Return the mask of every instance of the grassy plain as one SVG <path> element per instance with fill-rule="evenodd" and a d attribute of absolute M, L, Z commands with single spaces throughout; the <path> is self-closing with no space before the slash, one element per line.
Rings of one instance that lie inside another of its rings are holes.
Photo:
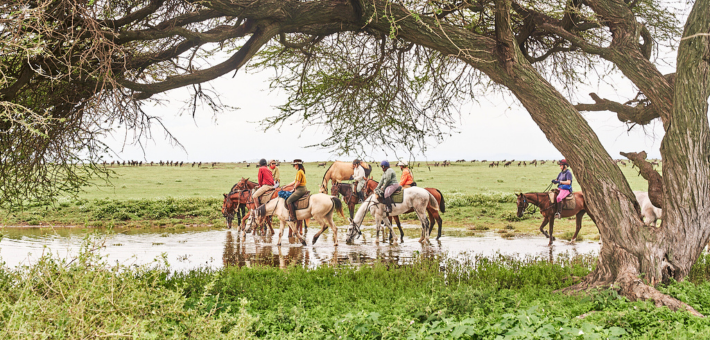
<path fill-rule="evenodd" d="M 184 227 L 194 225 L 213 225 L 220 228 L 225 225 L 220 210 L 223 193 L 227 193 L 233 184 L 243 177 L 256 178 L 257 169 L 242 163 L 220 163 L 213 167 L 209 166 L 195 167 L 188 165 L 182 167 L 152 166 L 132 167 L 128 166 L 110 167 L 116 174 L 109 185 L 98 180 L 77 198 L 63 198 L 53 205 L 34 204 L 25 211 L 2 215 L 2 225 L 76 225 L 102 227 L 110 226 L 141 227 Z M 559 171 L 559 167 L 550 162 L 544 165 L 521 167 L 516 166 L 489 168 L 487 163 L 459 163 L 446 167 L 427 167 L 425 162 L 413 162 L 412 170 L 419 186 L 438 188 L 443 192 L 447 203 L 447 212 L 443 215 L 445 232 L 452 229 L 473 231 L 498 231 L 509 237 L 522 233 L 537 235 L 541 219 L 539 212 L 519 219 L 515 216 L 514 192 L 543 191 Z M 315 193 L 326 169 L 313 163 L 306 163 L 308 188 Z M 621 167 L 633 190 L 646 190 L 646 183 L 632 167 Z M 558 221 L 554 234 L 560 238 L 569 238 L 574 230 L 574 219 Z M 585 217 L 581 234 L 585 239 L 598 239 L 598 232 L 589 218 Z M 291 182 L 295 175 L 295 170 L 285 162 L 280 168 L 283 183 Z M 381 169 L 375 169 L 372 174 L 377 181 L 381 175 Z M 405 216 L 405 222 L 415 223 L 415 216 Z M 347 222 L 337 217 L 336 223 L 343 225 Z"/>

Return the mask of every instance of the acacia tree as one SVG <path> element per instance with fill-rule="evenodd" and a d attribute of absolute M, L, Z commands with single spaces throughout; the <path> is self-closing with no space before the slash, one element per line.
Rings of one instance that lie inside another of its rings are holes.
<path fill-rule="evenodd" d="M 257 0 L 90 0 L 25 0 L 4 3 L 0 99 L 33 114 L 4 115 L 29 124 L 14 124 L 5 117 L 0 132 L 8 137 L 35 130 L 35 122 L 59 134 L 69 131 L 73 139 L 24 150 L 26 159 L 43 160 L 57 153 L 73 154 L 75 140 L 96 141 L 91 128 L 105 128 L 104 121 L 121 121 L 142 132 L 151 120 L 141 109 L 141 104 L 175 88 L 191 88 L 193 110 L 201 101 L 216 109 L 221 106 L 199 85 L 244 67 L 277 69 L 272 86 L 284 88 L 290 96 L 278 115 L 265 122 L 267 128 L 291 119 L 327 127 L 331 134 L 321 145 L 346 152 L 399 139 L 408 147 L 424 146 L 428 135 L 440 139 L 456 122 L 457 107 L 463 102 L 488 91 L 507 91 L 515 96 L 551 142 L 570 161 L 603 241 L 596 269 L 571 290 L 613 286 L 630 299 L 650 299 L 674 309 L 690 307 L 653 289 L 660 282 L 684 279 L 710 237 L 710 211 L 708 97 L 710 49 L 710 1 L 695 1 L 682 28 L 676 16 L 654 0 L 565 0 L 542 2 L 527 0 L 327 0 L 317 1 Z M 645 226 L 629 183 L 579 111 L 615 111 L 622 123 L 644 125 L 659 118 L 665 129 L 661 150 L 663 161 L 662 176 L 645 163 L 645 153 L 627 153 L 648 180 L 652 202 L 665 210 L 660 228 Z M 626 103 L 617 103 L 591 94 L 594 104 L 572 103 L 575 85 L 585 80 L 586 72 L 602 72 L 610 66 L 622 73 L 640 92 Z M 677 47 L 676 72 L 664 75 L 658 69 L 658 45 Z M 17 152 L 3 143 L 3 156 Z M 8 171 L 0 173 L 3 178 L 13 178 Z"/>

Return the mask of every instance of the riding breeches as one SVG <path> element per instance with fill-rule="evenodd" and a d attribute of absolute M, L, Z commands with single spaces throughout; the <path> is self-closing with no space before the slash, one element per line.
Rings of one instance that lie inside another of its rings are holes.
<path fill-rule="evenodd" d="M 570 191 L 569 190 L 559 189 L 559 192 L 557 196 L 556 201 L 558 203 L 562 201 L 563 199 L 569 195 L 570 195 Z"/>
<path fill-rule="evenodd" d="M 299 199 L 304 196 L 307 192 L 307 190 L 305 186 L 300 186 L 302 187 L 297 187 L 294 192 L 290 195 L 286 202 L 289 205 L 296 202 Z"/>
<path fill-rule="evenodd" d="M 252 196 L 255 202 L 257 202 L 260 196 L 264 194 L 266 192 L 273 189 L 275 187 L 268 185 L 263 185 L 257 189 Z M 259 203 L 257 203 L 257 206 L 261 204 Z"/>
<path fill-rule="evenodd" d="M 356 190 L 357 192 L 361 192 L 365 185 L 366 181 L 365 180 L 361 180 L 357 182 L 357 186 Z"/>

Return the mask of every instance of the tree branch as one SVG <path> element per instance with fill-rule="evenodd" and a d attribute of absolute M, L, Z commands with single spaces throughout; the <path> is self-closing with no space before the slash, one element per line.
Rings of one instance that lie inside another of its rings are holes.
<path fill-rule="evenodd" d="M 649 123 L 655 118 L 659 118 L 659 114 L 655 109 L 652 104 L 635 106 L 626 105 L 606 99 L 600 98 L 596 93 L 590 93 L 590 95 L 595 102 L 595 104 L 578 104 L 573 106 L 579 111 L 611 111 L 616 113 L 619 120 L 623 122 L 631 122 L 640 125 L 645 125 Z"/>
<path fill-rule="evenodd" d="M 509 74 L 512 70 L 512 65 L 516 60 L 514 51 L 515 45 L 515 37 L 512 31 L 510 19 L 511 0 L 495 0 L 495 31 L 497 44 L 497 48 L 499 55 L 499 59 Z"/>
<path fill-rule="evenodd" d="M 240 50 L 227 60 L 215 66 L 188 74 L 171 77 L 162 82 L 149 84 L 143 84 L 125 80 L 120 80 L 119 84 L 135 91 L 139 91 L 139 93 L 134 94 L 134 98 L 139 100 L 148 98 L 155 94 L 188 85 L 200 83 L 214 79 L 224 74 L 233 70 L 237 70 L 247 62 L 265 44 L 272 38 L 278 34 L 279 27 L 275 24 L 269 24 L 268 26 L 262 27 L 258 27 L 256 31 Z"/>
<path fill-rule="evenodd" d="M 658 208 L 663 208 L 663 180 L 661 175 L 655 170 L 653 168 L 652 164 L 646 161 L 647 155 L 645 151 L 639 152 L 641 153 L 629 152 L 630 153 L 620 152 L 621 155 L 631 160 L 638 169 L 642 177 L 648 181 L 648 193 L 651 203 Z"/>

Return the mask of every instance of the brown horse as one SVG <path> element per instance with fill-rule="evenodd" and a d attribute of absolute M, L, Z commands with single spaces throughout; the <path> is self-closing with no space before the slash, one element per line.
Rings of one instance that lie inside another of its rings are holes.
<path fill-rule="evenodd" d="M 350 184 L 342 183 L 336 183 L 331 188 L 331 195 L 334 196 L 343 195 L 344 201 L 347 203 L 350 214 L 350 219 L 354 219 L 355 206 L 358 202 L 358 197 L 354 193 Z M 435 222 L 438 224 L 438 231 L 437 240 L 441 237 L 442 229 L 442 220 L 438 211 L 430 207 L 427 207 L 427 212 L 431 226 L 433 226 Z M 443 196 L 439 190 L 434 188 L 424 188 L 434 196 L 438 203 L 440 212 L 445 213 L 445 202 Z M 378 184 L 378 182 L 371 179 L 368 179 L 364 188 L 365 191 L 364 196 L 369 197 L 374 191 Z M 391 224 L 394 219 L 400 232 L 400 241 L 403 242 L 403 237 L 404 235 L 399 216 L 388 217 Z M 405 213 L 415 212 L 411 209 Z M 429 235 L 433 229 L 434 228 L 429 228 Z"/>
<path fill-rule="evenodd" d="M 539 193 L 526 193 L 516 194 L 517 198 L 517 216 L 521 218 L 530 203 L 540 208 L 540 212 L 543 217 L 543 222 L 539 230 L 550 240 L 548 245 L 552 245 L 554 240 L 553 233 L 556 209 L 556 205 L 550 202 L 549 196 L 547 192 Z M 572 194 L 575 200 L 576 206 L 575 210 L 561 210 L 561 218 L 567 217 L 576 216 L 576 230 L 571 242 L 575 241 L 582 225 L 582 218 L 585 213 L 589 214 L 590 218 L 594 221 L 594 217 L 588 212 L 585 202 L 583 193 L 580 190 Z M 549 231 L 549 235 L 543 228 L 549 223 L 550 224 Z"/>
<path fill-rule="evenodd" d="M 353 191 L 352 184 L 342 183 L 335 183 L 331 188 L 331 195 L 338 197 L 342 195 L 344 200 L 348 207 L 351 219 L 354 218 L 355 206 L 358 202 L 358 197 Z M 373 193 L 378 184 L 378 182 L 368 178 L 363 190 L 364 190 L 364 196 L 367 197 Z"/>
<path fill-rule="evenodd" d="M 233 186 L 230 194 L 225 194 L 225 200 L 222 209 L 223 215 L 227 220 L 228 228 L 231 228 L 231 221 L 234 217 L 234 213 L 235 209 L 245 207 L 249 210 L 256 209 L 257 205 L 253 200 L 251 191 L 259 184 L 248 180 L 248 178 L 242 178 L 238 183 Z M 289 191 L 293 189 L 293 186 L 284 186 L 276 189 L 272 194 L 271 199 L 278 197 L 279 191 L 284 190 Z M 247 213 L 243 213 L 242 217 L 238 216 L 240 230 L 244 230 L 245 222 L 248 217 Z M 307 233 L 308 228 L 307 221 L 298 221 L 297 227 L 300 233 L 303 233 L 304 226 Z M 267 219 L 267 223 L 269 230 L 273 235 L 274 232 L 272 226 L 271 219 Z M 291 230 L 289 228 L 289 237 L 293 237 Z M 231 204 L 227 202 L 231 200 Z"/>
<path fill-rule="evenodd" d="M 353 176 L 354 170 L 352 167 L 352 163 L 339 161 L 335 161 L 326 171 L 323 177 L 322 182 L 319 188 L 319 193 L 327 193 L 327 187 L 329 180 L 333 185 L 349 179 Z M 369 176 L 371 169 L 370 165 L 363 161 L 359 164 L 361 164 L 365 170 L 365 177 Z"/>

